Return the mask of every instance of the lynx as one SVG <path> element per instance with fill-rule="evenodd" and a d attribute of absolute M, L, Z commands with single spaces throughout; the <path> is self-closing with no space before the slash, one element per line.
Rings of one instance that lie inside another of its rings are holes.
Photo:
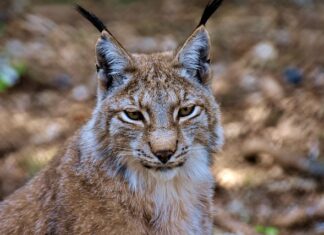
<path fill-rule="evenodd" d="M 0 203 L 0 234 L 127 234 L 142 235 L 146 234 L 171 235 L 183 234 L 187 235 L 212 234 L 212 202 L 214 183 L 210 168 L 213 162 L 212 155 L 221 148 L 223 141 L 219 107 L 210 89 L 210 39 L 204 24 L 221 4 L 222 0 L 214 0 L 208 4 L 203 13 L 199 24 L 183 45 L 174 51 L 149 54 L 130 54 L 115 38 L 97 17 L 80 6 L 76 9 L 93 24 L 101 33 L 96 45 L 97 72 L 98 76 L 97 102 L 91 118 L 68 142 L 64 151 L 54 159 L 28 183 Z"/>

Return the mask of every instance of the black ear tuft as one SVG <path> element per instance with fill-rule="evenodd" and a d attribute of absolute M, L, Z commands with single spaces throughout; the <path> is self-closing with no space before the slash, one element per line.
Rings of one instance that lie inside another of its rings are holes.
<path fill-rule="evenodd" d="M 208 20 L 211 16 L 219 7 L 222 4 L 223 0 L 211 0 L 207 5 L 203 13 L 200 21 L 197 27 L 197 28 L 202 25 L 204 25 L 206 24 Z"/>
<path fill-rule="evenodd" d="M 109 32 L 108 30 L 102 21 L 96 16 L 92 13 L 91 13 L 79 5 L 77 3 L 74 8 L 84 17 L 89 21 L 101 32 L 104 30 L 107 30 L 105 31 Z"/>

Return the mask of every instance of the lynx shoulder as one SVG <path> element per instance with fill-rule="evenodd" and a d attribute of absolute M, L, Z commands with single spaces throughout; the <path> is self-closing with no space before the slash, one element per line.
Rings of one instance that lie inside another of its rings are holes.
<path fill-rule="evenodd" d="M 98 98 L 92 117 L 68 142 L 64 151 L 27 184 L 0 203 L 0 234 L 164 234 L 212 234 L 212 224 L 211 209 L 214 183 L 210 168 L 213 162 L 212 154 L 222 147 L 223 139 L 219 107 L 209 87 L 210 73 L 210 41 L 205 25 L 208 19 L 221 4 L 221 0 L 214 0 L 208 4 L 197 27 L 185 42 L 178 50 L 161 53 L 145 54 L 131 54 L 123 47 L 96 16 L 77 5 L 77 10 L 95 26 L 101 33 L 96 45 L 96 50 L 98 81 Z"/>

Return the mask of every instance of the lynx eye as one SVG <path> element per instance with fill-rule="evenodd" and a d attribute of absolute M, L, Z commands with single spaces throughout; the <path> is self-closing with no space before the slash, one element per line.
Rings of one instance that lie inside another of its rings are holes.
<path fill-rule="evenodd" d="M 143 121 L 144 119 L 144 118 L 141 112 L 137 111 L 124 111 L 124 112 L 129 119 L 136 121 Z"/>
<path fill-rule="evenodd" d="M 178 115 L 180 118 L 183 117 L 190 116 L 188 115 L 192 114 L 195 109 L 195 106 L 187 106 L 189 107 L 184 107 L 179 109 Z"/>

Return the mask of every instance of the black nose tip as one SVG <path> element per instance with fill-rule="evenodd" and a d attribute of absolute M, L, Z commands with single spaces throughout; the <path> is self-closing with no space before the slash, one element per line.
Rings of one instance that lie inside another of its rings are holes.
<path fill-rule="evenodd" d="M 174 152 L 169 150 L 163 150 L 165 151 L 160 151 L 155 153 L 156 157 L 164 164 L 168 162 L 172 156 Z"/>

